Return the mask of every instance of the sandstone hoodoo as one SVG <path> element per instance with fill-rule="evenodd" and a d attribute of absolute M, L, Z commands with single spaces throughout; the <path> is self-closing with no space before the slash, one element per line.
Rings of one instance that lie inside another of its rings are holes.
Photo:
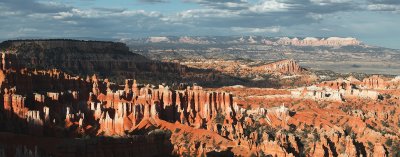
<path fill-rule="evenodd" d="M 305 71 L 305 69 L 301 67 L 292 59 L 286 59 L 288 60 L 283 60 L 271 63 L 258 67 L 256 68 L 259 68 L 263 69 L 268 73 L 273 73 L 290 74 L 299 74 L 304 71 Z"/>
<path fill-rule="evenodd" d="M 358 79 L 354 76 L 325 80 L 320 79 L 328 77 L 315 74 L 299 66 L 294 60 L 282 60 L 266 64 L 249 66 L 240 66 L 238 71 L 247 76 L 264 74 L 272 77 L 261 81 L 301 79 L 316 78 L 312 81 L 299 81 L 280 88 L 247 87 L 243 85 L 205 87 L 185 82 L 175 85 L 166 83 L 156 84 L 146 83 L 135 79 L 139 75 L 161 71 L 159 75 L 176 72 L 175 68 L 184 66 L 177 63 L 169 63 L 155 62 L 129 52 L 123 44 L 85 42 L 57 40 L 49 42 L 41 39 L 41 41 L 21 41 L 7 43 L 7 51 L 2 52 L 0 75 L 0 156 L 78 156 L 271 156 L 398 156 L 400 152 L 399 146 L 400 112 L 400 82 L 398 77 L 372 75 L 366 75 Z M 115 82 L 114 74 L 95 74 L 87 75 L 91 70 L 108 71 L 135 71 L 135 78 L 128 75 L 121 81 Z M 216 77 L 213 73 L 187 67 L 190 74 L 204 79 Z M 81 66 L 90 66 L 82 69 L 85 75 L 72 74 L 67 71 L 79 70 Z M 231 75 L 236 71 L 225 67 L 224 75 Z M 109 52 L 115 52 L 117 57 L 128 57 L 113 60 Z M 142 67 L 142 63 L 158 66 L 148 69 Z M 135 56 L 144 59 L 136 62 Z M 217 62 L 224 66 L 229 62 Z M 65 69 L 56 69 L 65 64 Z M 37 63 L 37 67 L 28 66 Z M 169 68 L 164 65 L 174 65 Z M 66 61 L 61 60 L 66 57 Z"/>
<path fill-rule="evenodd" d="M 116 1 L 72 0 L 0 0 L 0 157 L 400 157 L 400 55 L 399 34 L 400 0 L 120 0 Z"/>

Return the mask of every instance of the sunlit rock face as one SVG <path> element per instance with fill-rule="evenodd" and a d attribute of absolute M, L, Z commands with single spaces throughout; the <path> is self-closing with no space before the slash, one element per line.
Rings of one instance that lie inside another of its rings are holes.
<path fill-rule="evenodd" d="M 143 122 L 152 119 L 162 120 L 168 123 L 179 123 L 199 129 L 206 129 L 206 122 L 211 123 L 211 118 L 220 114 L 232 122 L 235 112 L 239 109 L 234 103 L 232 94 L 224 92 L 205 91 L 199 86 L 190 86 L 182 90 L 172 90 L 167 86 L 160 85 L 156 88 L 149 85 L 138 84 L 137 80 L 126 80 L 124 85 L 120 86 L 94 75 L 90 77 L 84 78 L 67 74 L 58 70 L 32 70 L 16 67 L 12 67 L 1 70 L 2 76 L 1 87 L 3 100 L 1 110 L 8 124 L 16 123 L 12 126 L 6 125 L 5 129 L 34 136 L 78 137 L 87 136 L 114 136 L 125 137 L 140 127 Z"/>
<path fill-rule="evenodd" d="M 373 89 L 386 89 L 388 85 L 388 82 L 386 81 L 382 78 L 377 75 L 374 75 L 368 78 L 363 79 L 362 83 L 363 87 Z"/>
<path fill-rule="evenodd" d="M 305 153 L 314 156 L 328 155 L 337 156 L 356 156 L 367 154 L 382 156 L 388 153 L 388 146 L 376 144 L 370 149 L 364 148 L 367 143 L 363 138 L 356 138 L 348 133 L 345 127 L 321 120 L 308 121 L 309 111 L 296 110 L 293 105 L 281 105 L 277 107 L 245 109 L 237 105 L 236 98 L 232 93 L 208 90 L 196 85 L 179 90 L 174 90 L 162 84 L 157 87 L 141 84 L 135 80 L 129 79 L 125 80 L 123 85 L 118 85 L 94 75 L 86 78 L 72 76 L 57 70 L 42 71 L 38 70 L 31 71 L 26 69 L 15 70 L 7 69 L 3 71 L 4 79 L 2 86 L 3 105 L 2 110 L 9 122 L 15 122 L 21 131 L 29 135 L 38 136 L 76 137 L 89 136 L 109 136 L 125 138 L 132 134 L 161 128 L 175 132 L 171 138 L 174 146 L 170 151 L 175 154 L 186 154 L 189 150 L 202 154 L 206 154 L 213 150 L 218 145 L 221 150 L 231 149 L 237 151 L 243 148 L 247 150 L 241 155 L 248 155 L 253 153 L 283 156 L 298 156 Z M 299 90 L 296 99 L 311 99 L 320 102 L 341 102 L 359 98 L 367 93 L 362 93 L 373 89 L 356 89 L 363 90 L 358 94 L 354 92 L 357 82 L 353 79 L 339 79 Z M 369 113 L 353 110 L 346 113 L 352 116 L 362 118 L 388 119 L 392 115 L 381 112 L 377 113 Z M 354 129 L 355 133 L 361 132 L 369 136 L 382 136 L 378 133 L 368 129 L 355 117 L 352 122 L 365 129 Z M 314 110 L 316 117 L 326 114 L 323 108 Z M 193 143 L 188 147 L 182 147 L 185 142 Z M 396 140 L 395 136 L 388 136 L 387 138 Z M 188 135 L 192 136 L 193 140 L 186 139 Z M 208 137 L 214 140 L 207 140 L 200 137 Z M 314 129 L 308 125 L 319 125 Z M 18 83 L 26 86 L 20 89 Z M 60 128 L 67 129 L 60 134 Z M 34 145 L 42 150 L 42 145 Z M 49 80 L 53 84 L 44 84 Z M 43 82 L 36 85 L 31 82 Z M 139 147 L 148 147 L 148 143 Z M 328 93 L 332 95 L 326 99 Z M 20 118 L 24 123 L 18 122 Z M 299 133 L 290 129 L 296 129 Z M 19 146 L 16 150 L 21 151 Z M 19 79 L 14 78 L 19 75 Z M 379 101 L 369 97 L 374 101 Z M 219 145 L 212 141 L 217 141 Z M 360 148 L 360 144 L 365 146 Z M 14 130 L 17 128 L 8 128 Z"/>
<path fill-rule="evenodd" d="M 292 74 L 299 74 L 305 70 L 299 66 L 294 60 L 290 59 L 291 60 L 283 60 L 271 63 L 257 68 L 264 68 L 265 71 L 269 73 L 275 73 Z"/>
<path fill-rule="evenodd" d="M 27 68 L 20 64 L 16 64 L 15 54 L 5 53 L 0 72 L 0 132 L 0 156 L 7 153 L 28 156 L 34 153 L 59 156 L 61 151 L 66 156 L 75 156 L 70 151 L 76 152 L 80 156 L 100 155 L 129 156 L 138 154 L 142 156 L 157 156 L 169 154 L 180 156 L 211 156 L 216 153 L 223 156 L 262 156 L 266 155 L 279 156 L 396 156 L 399 139 L 400 120 L 399 113 L 399 79 L 380 76 L 367 77 L 360 81 L 352 77 L 315 83 L 311 85 L 281 89 L 235 86 L 219 88 L 207 88 L 196 85 L 181 84 L 178 88 L 166 84 L 158 85 L 145 84 L 132 78 L 123 80 L 120 85 L 98 75 L 78 76 L 55 69 L 44 70 Z M 292 59 L 273 63 L 261 70 L 269 68 L 278 73 L 307 74 Z"/>
<path fill-rule="evenodd" d="M 345 79 L 340 78 L 336 80 L 330 81 L 325 81 L 320 83 L 316 85 L 311 86 L 302 88 L 294 89 L 291 90 L 292 97 L 297 98 L 305 98 L 317 100 L 347 101 L 345 99 L 350 99 L 361 98 L 365 99 L 374 100 L 383 99 L 384 92 L 380 90 L 385 89 L 391 88 L 396 89 L 398 85 L 393 85 L 389 86 L 390 83 L 393 83 L 393 81 L 383 81 L 385 80 L 375 75 L 368 78 L 365 78 L 363 82 L 361 82 L 353 78 L 349 78 Z"/>

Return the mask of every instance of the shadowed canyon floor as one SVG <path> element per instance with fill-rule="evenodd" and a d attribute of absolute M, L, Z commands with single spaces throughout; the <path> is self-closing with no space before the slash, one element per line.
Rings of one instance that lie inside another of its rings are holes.
<path fill-rule="evenodd" d="M 250 65 L 243 65 L 241 61 L 224 61 L 168 63 L 149 60 L 142 56 L 129 52 L 125 45 L 106 42 L 93 42 L 54 40 L 50 42 L 41 40 L 3 43 L 0 69 L 0 156 L 171 156 L 348 156 L 400 156 L 400 77 L 358 74 L 354 76 L 328 73 L 321 74 L 299 66 L 296 61 L 288 59 Z M 219 76 L 226 78 L 236 78 L 231 83 L 219 85 L 201 86 L 191 83 L 212 81 Z M 173 73 L 178 80 L 168 77 L 164 83 L 137 80 L 134 78 L 161 77 Z M 263 83 L 267 88 L 245 86 L 248 80 Z"/>

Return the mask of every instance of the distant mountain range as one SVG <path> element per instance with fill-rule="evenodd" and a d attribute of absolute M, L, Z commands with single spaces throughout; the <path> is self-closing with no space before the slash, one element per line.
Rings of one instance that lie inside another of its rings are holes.
<path fill-rule="evenodd" d="M 340 37 L 282 37 L 273 37 L 251 36 L 192 36 L 194 37 L 184 36 L 179 37 L 177 36 L 159 36 L 155 37 L 151 37 L 135 39 L 121 39 L 120 42 L 141 44 L 148 43 L 163 43 L 186 44 L 200 44 L 204 45 L 211 44 L 259 44 L 275 46 L 278 45 L 306 46 L 329 46 L 333 47 L 342 46 L 357 46 L 364 45 L 363 43 L 355 38 L 348 37 L 344 38 Z"/>
<path fill-rule="evenodd" d="M 161 44 L 163 45 L 167 44 L 172 45 L 180 44 L 189 45 L 229 45 L 233 44 L 238 45 L 256 45 L 279 46 L 287 46 L 310 47 L 336 47 L 334 48 L 352 46 L 368 48 L 385 48 L 380 46 L 373 46 L 363 42 L 356 38 L 352 37 L 276 37 L 254 36 L 150 36 L 152 37 L 115 38 L 103 38 L 81 37 L 75 37 L 65 38 L 66 39 L 80 40 L 91 41 L 109 41 L 120 42 L 124 43 L 128 45 L 157 44 Z M 23 40 L 27 39 L 32 40 L 61 39 L 65 39 L 63 38 L 56 38 L 34 37 L 18 37 L 20 38 L 4 39 L 0 39 L 0 41 L 13 40 Z M 389 47 L 384 49 L 390 49 Z"/>
<path fill-rule="evenodd" d="M 115 41 L 124 43 L 129 47 L 130 51 L 147 57 L 154 60 L 169 61 L 211 60 L 242 60 L 262 62 L 268 62 L 285 59 L 293 59 L 299 62 L 300 65 L 317 69 L 323 69 L 332 70 L 338 72 L 358 72 L 400 75 L 400 50 L 376 46 L 369 45 L 355 38 L 347 37 L 274 37 L 252 36 L 160 36 L 158 37 L 130 38 L 116 39 L 108 38 L 110 39 L 89 38 L 81 37 L 72 39 L 77 39 L 87 41 L 95 41 L 99 40 L 106 41 Z"/>
<path fill-rule="evenodd" d="M 323 69 L 332 70 L 338 72 L 360 72 L 371 73 L 400 74 L 400 50 L 376 46 L 369 45 L 355 38 L 347 37 L 348 38 L 336 37 L 273 37 L 251 36 L 202 36 L 192 37 L 184 36 L 180 37 L 174 36 L 165 36 L 161 37 L 151 37 L 136 39 L 124 39 L 119 41 L 127 44 L 131 51 L 156 60 L 170 61 L 213 60 L 235 60 L 264 61 L 268 62 L 285 59 L 296 59 L 301 65 L 317 69 Z"/>

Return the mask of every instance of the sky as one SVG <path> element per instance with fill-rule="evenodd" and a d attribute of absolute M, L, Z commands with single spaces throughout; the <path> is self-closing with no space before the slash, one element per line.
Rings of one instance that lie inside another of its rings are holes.
<path fill-rule="evenodd" d="M 273 37 L 283 36 L 296 37 L 329 37 L 333 36 L 344 37 L 355 37 L 367 44 L 400 49 L 400 0 L 51 0 L 47 1 L 39 0 L 0 0 L 0 39 L 5 40 L 9 39 L 30 38 L 70 38 L 83 37 L 113 39 L 126 39 L 153 36 L 204 36 L 255 35 Z"/>

